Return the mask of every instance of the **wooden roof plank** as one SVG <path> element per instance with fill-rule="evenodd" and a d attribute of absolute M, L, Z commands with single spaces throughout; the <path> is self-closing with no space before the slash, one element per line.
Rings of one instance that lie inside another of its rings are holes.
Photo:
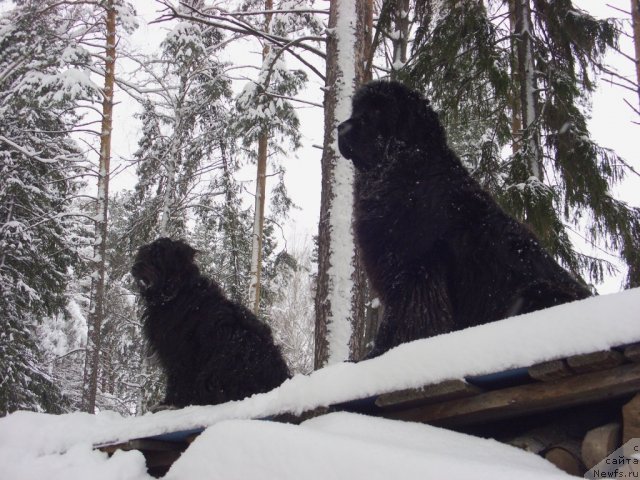
<path fill-rule="evenodd" d="M 572 356 L 566 359 L 568 365 L 575 373 L 585 373 L 612 368 L 622 364 L 624 361 L 624 355 L 620 352 L 613 350 L 607 350 L 585 354 Z"/>
<path fill-rule="evenodd" d="M 445 401 L 472 396 L 483 392 L 483 390 L 460 379 L 448 380 L 437 384 L 424 386 L 419 388 L 409 389 L 383 394 L 377 397 L 375 403 L 377 407 L 385 409 L 394 409 L 411 407 L 425 404 Z"/>
<path fill-rule="evenodd" d="M 579 375 L 553 381 L 536 383 L 483 393 L 472 397 L 396 411 L 383 411 L 382 416 L 401 420 L 418 421 L 446 427 L 460 426 L 515 417 L 521 415 L 530 414 L 616 398 L 640 391 L 640 364 L 629 364 L 612 369 Z"/>

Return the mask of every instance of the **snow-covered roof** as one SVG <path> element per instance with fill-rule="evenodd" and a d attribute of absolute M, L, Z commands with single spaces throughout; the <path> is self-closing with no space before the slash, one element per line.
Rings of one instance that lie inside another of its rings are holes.
<path fill-rule="evenodd" d="M 544 470 L 540 459 L 523 460 L 508 447 L 423 425 L 415 425 L 347 414 L 331 415 L 305 422 L 299 426 L 247 420 L 288 412 L 298 414 L 318 407 L 448 380 L 497 372 L 640 341 L 640 288 L 616 294 L 596 297 L 501 321 L 402 345 L 375 359 L 359 363 L 339 363 L 307 375 L 297 375 L 273 391 L 240 401 L 213 406 L 198 406 L 129 418 L 110 412 L 94 415 L 75 413 L 58 416 L 19 411 L 0 420 L 0 464 L 14 472 L 8 478 L 74 478 L 73 472 L 91 472 L 91 478 L 147 478 L 141 453 L 120 451 L 110 459 L 90 449 L 94 445 L 201 427 L 209 427 L 173 466 L 168 478 L 317 478 L 312 471 L 301 470 L 305 464 L 326 474 L 321 478 L 359 478 L 363 468 L 369 478 L 386 478 L 394 473 L 404 478 L 429 477 L 426 471 L 448 476 L 483 478 L 484 472 L 492 478 L 525 477 L 535 470 L 537 475 L 562 475 L 553 470 Z M 262 468 L 259 474 L 251 469 L 254 463 Z"/>
<path fill-rule="evenodd" d="M 473 437 L 426 425 L 388 420 L 347 413 L 333 413 L 304 422 L 299 426 L 271 422 L 245 421 L 226 421 L 206 430 L 172 467 L 165 478 L 173 480 L 184 479 L 259 479 L 290 480 L 365 479 L 369 480 L 416 479 L 542 479 L 566 479 L 571 478 L 540 457 L 494 441 Z"/>

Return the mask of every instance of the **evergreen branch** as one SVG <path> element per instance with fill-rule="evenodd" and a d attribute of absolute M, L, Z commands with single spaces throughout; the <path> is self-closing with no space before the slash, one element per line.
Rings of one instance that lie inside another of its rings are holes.
<path fill-rule="evenodd" d="M 217 10 L 220 10 L 220 15 L 241 16 L 247 16 L 262 15 L 273 14 L 296 13 L 306 13 L 329 14 L 329 10 L 302 9 L 295 9 L 273 10 L 252 11 L 244 12 L 226 12 L 220 9 Z"/>
<path fill-rule="evenodd" d="M 390 16 L 391 4 L 395 2 L 392 0 L 384 0 L 380 9 L 380 13 L 378 19 L 376 23 L 376 29 L 371 44 L 369 56 L 366 60 L 364 72 L 368 72 L 372 71 L 373 59 L 375 52 L 380 41 L 381 30 L 384 28 L 383 26 L 386 20 L 390 20 Z"/>
<path fill-rule="evenodd" d="M 612 47 L 614 51 L 621 55 L 628 60 L 634 63 L 635 64 L 636 63 L 636 59 L 633 57 L 629 55 L 624 52 L 619 48 L 615 46 L 613 47 Z"/>
<path fill-rule="evenodd" d="M 41 157 L 36 153 L 30 151 L 26 148 L 19 145 L 13 142 L 0 134 L 0 141 L 11 147 L 21 153 L 44 164 L 52 164 L 57 163 L 62 159 L 68 160 L 71 158 L 67 156 L 57 156 L 51 159 L 45 159 Z"/>
<path fill-rule="evenodd" d="M 96 218 L 81 212 L 73 212 L 65 213 L 63 212 L 41 220 L 33 224 L 27 226 L 24 230 L 31 230 L 41 225 L 50 221 L 70 217 L 75 217 L 88 219 L 92 222 L 97 222 Z"/>
<path fill-rule="evenodd" d="M 604 81 L 616 86 L 623 88 L 632 92 L 637 93 L 637 87 L 626 85 L 619 82 L 617 82 L 611 79 L 606 79 Z M 625 77 L 621 77 L 619 78 L 623 78 Z M 636 84 L 631 84 L 634 85 Z"/>
<path fill-rule="evenodd" d="M 614 258 L 619 258 L 619 256 L 605 249 L 600 246 L 592 239 L 588 238 L 577 230 L 571 227 L 569 224 L 563 223 L 564 227 L 571 231 L 571 232 L 579 237 L 593 248 L 599 251 L 604 254 Z M 606 263 L 610 263 L 605 260 L 596 258 L 597 257 L 591 257 L 585 254 L 580 254 L 588 258 L 592 258 L 595 260 L 602 261 Z M 618 269 L 611 264 L 610 265 L 614 270 L 618 271 Z"/>
<path fill-rule="evenodd" d="M 310 69 L 324 82 L 326 81 L 325 76 L 306 60 L 291 50 L 289 48 L 295 46 L 304 40 L 316 38 L 318 37 L 314 37 L 306 36 L 295 39 L 282 46 L 276 54 L 273 60 L 271 68 L 282 53 L 281 52 L 287 51 L 300 61 L 302 63 Z"/>
<path fill-rule="evenodd" d="M 608 3 L 607 2 L 606 6 L 622 13 L 626 15 L 626 16 L 630 16 L 631 14 L 632 13 L 625 10 Z"/>
<path fill-rule="evenodd" d="M 197 15 L 186 15 L 181 13 L 172 5 L 166 0 L 158 0 L 172 13 L 164 15 L 149 23 L 157 23 L 176 18 L 199 23 L 231 31 L 264 39 L 280 47 L 292 41 L 285 37 L 268 33 L 254 27 L 248 22 L 233 17 L 233 22 L 227 17 L 220 15 L 207 14 L 190 5 L 181 2 L 180 4 Z M 323 59 L 327 59 L 325 53 L 305 43 L 296 43 L 296 46 L 315 54 Z M 325 43 L 326 39 L 322 37 L 306 37 L 312 40 Z"/>
<path fill-rule="evenodd" d="M 293 97 L 282 95 L 277 94 L 270 92 L 266 91 L 268 92 L 264 92 L 264 95 L 268 95 L 268 96 L 276 98 L 280 98 L 286 100 L 307 104 L 316 107 L 323 108 L 325 107 L 321 104 L 305 100 L 300 99 Z"/>
<path fill-rule="evenodd" d="M 640 115 L 640 110 L 636 107 L 631 104 L 627 99 L 623 99 L 624 102 L 638 115 Z M 634 171 L 634 173 L 638 174 L 638 173 Z"/>
<path fill-rule="evenodd" d="M 78 353 L 82 353 L 86 352 L 86 348 L 81 347 L 70 351 L 62 355 L 56 357 L 47 362 L 44 363 L 46 364 L 50 364 L 63 359 L 74 354 Z"/>

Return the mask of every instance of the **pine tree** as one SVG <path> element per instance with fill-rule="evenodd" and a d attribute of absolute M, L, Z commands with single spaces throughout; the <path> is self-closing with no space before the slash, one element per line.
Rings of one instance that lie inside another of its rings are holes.
<path fill-rule="evenodd" d="M 106 256 L 108 225 L 108 212 L 111 146 L 113 115 L 116 57 L 116 22 L 117 16 L 115 0 L 107 0 L 104 4 L 104 35 L 105 39 L 104 58 L 104 82 L 101 118 L 100 143 L 98 166 L 98 175 L 96 203 L 94 252 L 95 272 L 92 296 L 92 303 L 89 316 L 83 391 L 83 408 L 86 412 L 93 413 L 96 406 L 97 384 L 101 360 L 101 347 L 103 336 L 102 325 L 104 321 L 106 297 Z"/>
<path fill-rule="evenodd" d="M 261 278 L 263 247 L 263 233 L 265 226 L 265 209 L 268 156 L 271 169 L 284 170 L 277 162 L 277 157 L 285 152 L 285 145 L 290 147 L 286 153 L 289 155 L 299 147 L 299 121 L 291 101 L 306 81 L 306 73 L 302 70 L 291 70 L 287 68 L 283 55 L 285 51 L 267 41 L 263 41 L 262 58 L 262 65 L 256 80 L 252 80 L 246 85 L 237 102 L 238 111 L 237 128 L 245 146 L 249 147 L 253 142 L 258 143 L 256 162 L 257 166 L 251 271 L 251 280 L 249 286 L 249 299 L 254 311 L 258 312 L 261 298 Z M 265 16 L 263 29 L 268 35 L 273 33 L 286 38 L 300 26 L 290 15 L 274 13 L 273 0 L 266 0 L 264 4 Z M 276 189 L 286 197 L 285 185 L 281 180 Z M 294 6 L 287 2 L 289 8 Z"/>
<path fill-rule="evenodd" d="M 79 193 L 84 156 L 69 135 L 79 118 L 72 113 L 81 99 L 92 100 L 98 91 L 87 75 L 88 54 L 60 26 L 70 25 L 73 21 L 64 10 L 48 3 L 26 1 L 0 17 L 0 222 L 0 361 L 4 379 L 0 384 L 0 416 L 18 408 L 59 412 L 66 408 L 67 402 L 40 363 L 42 359 L 41 345 L 35 334 L 37 328 L 64 311 L 69 270 L 77 261 L 74 232 L 77 220 L 72 209 L 72 199 Z"/>

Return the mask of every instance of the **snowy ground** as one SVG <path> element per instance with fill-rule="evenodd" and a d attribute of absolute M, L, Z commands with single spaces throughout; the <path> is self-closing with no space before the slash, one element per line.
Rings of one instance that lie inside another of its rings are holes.
<path fill-rule="evenodd" d="M 296 376 L 274 391 L 218 406 L 192 407 L 126 419 L 109 411 L 94 415 L 78 413 L 57 416 L 19 411 L 0 420 L 0 479 L 85 479 L 90 471 L 92 479 L 130 479 L 147 478 L 142 455 L 137 452 L 118 453 L 111 458 L 92 450 L 92 445 L 199 427 L 209 427 L 173 466 L 167 478 L 271 478 L 276 479 L 325 478 L 430 478 L 430 472 L 434 478 L 500 478 L 559 477 L 564 475 L 535 456 L 492 442 L 427 426 L 364 417 L 351 414 L 332 414 L 295 426 L 252 420 L 283 412 L 301 413 L 306 410 L 404 388 L 415 387 L 444 380 L 503 371 L 544 361 L 640 341 L 640 288 L 616 294 L 597 297 L 550 309 L 403 345 L 378 358 L 357 364 L 344 363 L 333 365 L 307 376 Z"/>

